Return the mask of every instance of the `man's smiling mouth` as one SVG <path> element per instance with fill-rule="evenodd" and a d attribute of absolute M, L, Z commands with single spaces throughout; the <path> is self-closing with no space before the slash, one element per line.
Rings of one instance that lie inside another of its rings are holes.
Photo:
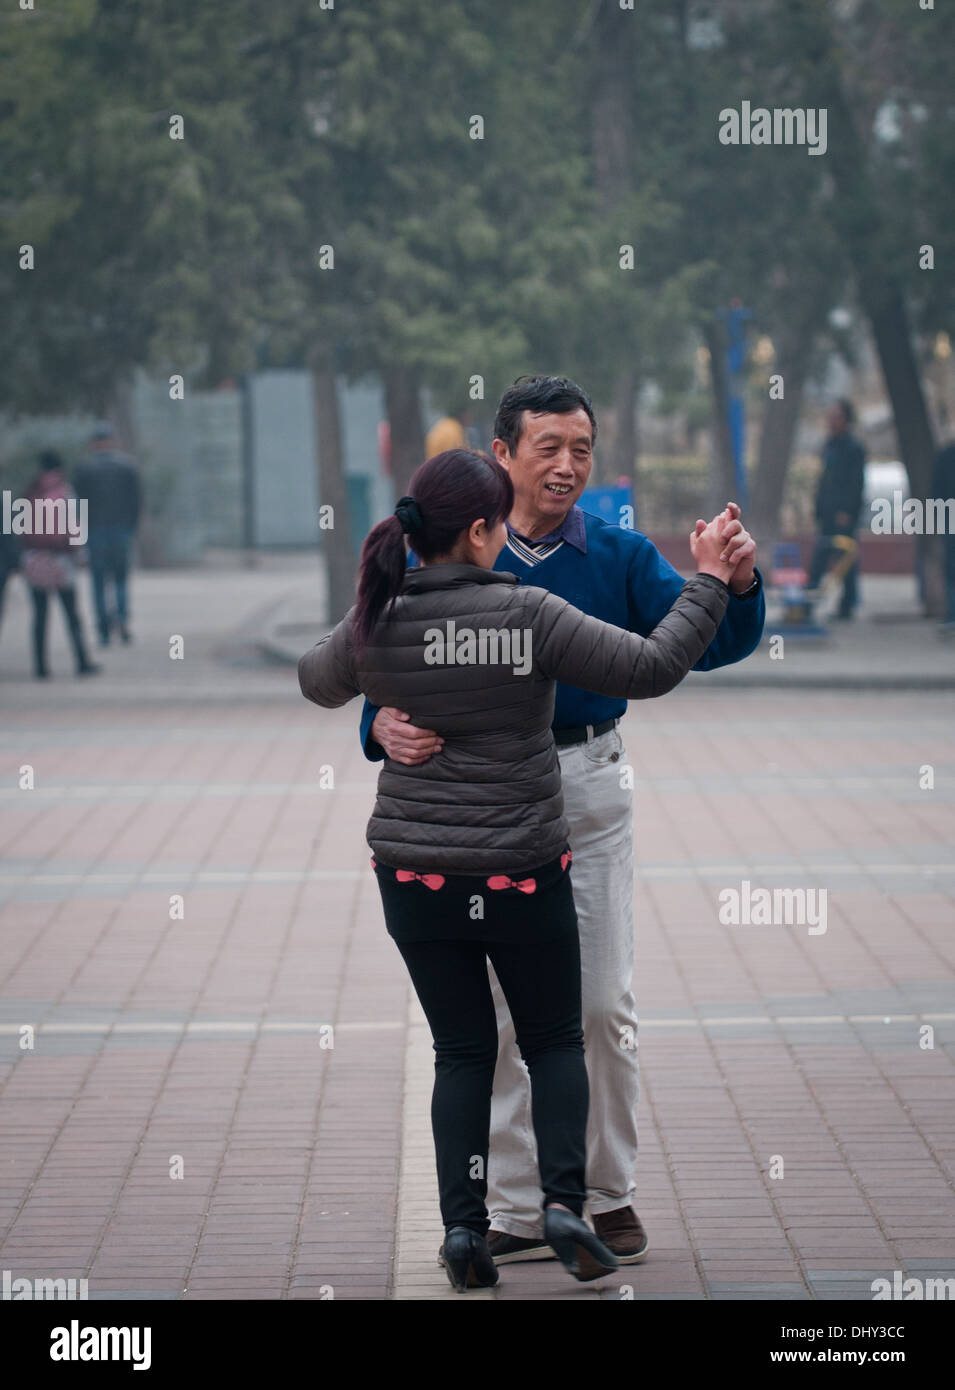
<path fill-rule="evenodd" d="M 553 483 L 545 483 L 545 489 L 556 496 L 564 496 L 572 490 L 570 485 Z"/>

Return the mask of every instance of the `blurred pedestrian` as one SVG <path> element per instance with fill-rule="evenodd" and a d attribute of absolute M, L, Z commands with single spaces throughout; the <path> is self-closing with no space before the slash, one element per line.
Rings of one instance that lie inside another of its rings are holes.
<path fill-rule="evenodd" d="M 440 453 L 455 449 L 470 449 L 467 427 L 471 420 L 471 411 L 464 409 L 439 418 L 427 433 L 425 445 L 425 456 L 426 460 Z"/>
<path fill-rule="evenodd" d="M 818 532 L 810 567 L 809 590 L 817 590 L 840 548 L 837 538 L 843 537 L 855 541 L 864 494 L 865 450 L 862 444 L 850 431 L 855 419 L 854 406 L 843 398 L 831 404 L 827 416 L 828 436 L 823 449 L 823 468 L 816 495 L 815 514 Z M 858 603 L 859 560 L 857 552 L 843 579 L 841 599 L 835 616 L 842 620 L 852 619 Z"/>
<path fill-rule="evenodd" d="M 88 548 L 94 605 L 100 645 L 109 645 L 111 630 L 116 630 L 125 644 L 131 640 L 129 625 L 128 576 L 130 553 L 140 513 L 141 492 L 138 472 L 132 460 L 118 449 L 112 426 L 106 420 L 96 426 L 91 437 L 89 455 L 74 470 L 74 485 L 77 495 L 88 503 Z"/>
<path fill-rule="evenodd" d="M 76 674 L 85 676 L 100 673 L 101 667 L 89 661 L 76 597 L 74 549 L 67 526 L 67 502 L 72 496 L 60 456 L 52 451 L 45 451 L 39 455 L 39 470 L 25 493 L 34 514 L 39 501 L 55 504 L 48 509 L 49 521 L 44 530 L 34 529 L 25 542 L 20 565 L 30 590 L 33 607 L 33 625 L 32 630 L 34 674 L 37 679 L 49 678 L 46 650 L 47 619 L 50 594 L 57 594 L 62 605 L 74 654 Z"/>
<path fill-rule="evenodd" d="M 955 497 L 955 440 L 946 445 L 938 452 L 935 462 L 933 477 L 933 497 L 946 499 Z M 955 533 L 947 529 L 942 538 L 944 558 L 945 609 L 944 626 L 955 628 Z"/>

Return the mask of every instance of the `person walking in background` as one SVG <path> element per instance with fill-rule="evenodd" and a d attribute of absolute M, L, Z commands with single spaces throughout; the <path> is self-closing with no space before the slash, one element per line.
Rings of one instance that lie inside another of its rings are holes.
<path fill-rule="evenodd" d="M 955 632 L 955 532 L 947 530 L 942 536 L 945 592 L 945 611 L 942 625 L 946 635 Z M 936 457 L 933 474 L 933 494 L 934 498 L 947 499 L 955 497 L 955 440 L 940 449 Z"/>
<path fill-rule="evenodd" d="M 850 431 L 856 414 L 850 401 L 842 399 L 833 403 L 826 416 L 829 434 L 823 449 L 823 468 L 816 495 L 815 512 L 818 534 L 812 557 L 808 584 L 811 591 L 818 589 L 834 557 L 834 538 L 843 536 L 855 541 L 864 492 L 865 448 Z M 841 620 L 851 620 L 857 607 L 859 563 L 857 553 L 844 578 L 840 604 L 835 616 Z"/>
<path fill-rule="evenodd" d="M 504 545 L 515 493 L 508 471 L 487 455 L 454 449 L 420 465 L 393 516 L 378 524 L 364 541 L 356 607 L 299 662 L 302 694 L 323 707 L 336 708 L 361 693 L 380 706 L 399 706 L 436 733 L 443 746 L 422 766 L 385 761 L 367 834 L 389 931 L 404 959 L 434 1038 L 436 1057 L 432 1117 L 445 1238 L 440 1257 L 455 1288 L 498 1282 L 487 1240 L 486 1171 L 499 1028 L 486 964 L 489 957 L 505 996 L 530 1080 L 545 1240 L 577 1279 L 595 1279 L 617 1267 L 617 1257 L 583 1221 L 589 1092 L 581 1017 L 580 943 L 569 873 L 573 849 L 563 807 L 561 767 L 551 725 L 557 680 L 622 698 L 650 698 L 672 691 L 709 646 L 731 600 L 727 582 L 752 545 L 743 531 L 724 537 L 725 516 L 700 524 L 689 542 L 699 573 L 681 586 L 670 609 L 646 639 L 588 616 L 566 601 L 493 567 Z M 421 564 L 406 570 L 405 534 Z"/>
<path fill-rule="evenodd" d="M 37 501 L 65 504 L 58 509 L 49 509 L 55 520 L 53 529 L 33 533 L 27 539 L 22 555 L 22 571 L 30 590 L 33 607 L 32 639 L 35 678 L 49 678 L 46 650 L 47 619 L 50 594 L 58 594 L 65 615 L 74 654 L 76 673 L 83 676 L 99 673 L 101 667 L 89 660 L 78 610 L 75 583 L 76 568 L 73 556 L 73 547 L 66 526 L 66 502 L 72 495 L 60 457 L 51 450 L 40 454 L 40 468 L 25 494 L 32 508 Z"/>
<path fill-rule="evenodd" d="M 74 470 L 74 486 L 77 496 L 88 503 L 88 548 L 94 605 L 100 645 L 107 646 L 114 628 L 125 643 L 130 642 L 128 592 L 128 574 L 131 549 L 140 513 L 141 497 L 139 475 L 131 459 L 118 450 L 112 426 L 107 421 L 96 425 L 91 439 L 89 455 Z"/>

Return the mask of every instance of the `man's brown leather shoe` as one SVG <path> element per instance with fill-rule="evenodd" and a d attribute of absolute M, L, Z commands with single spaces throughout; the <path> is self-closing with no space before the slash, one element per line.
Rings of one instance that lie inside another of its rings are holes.
<path fill-rule="evenodd" d="M 648 1237 L 640 1219 L 629 1205 L 609 1212 L 593 1215 L 593 1225 L 595 1232 L 602 1242 L 614 1253 L 621 1264 L 634 1264 L 644 1261 L 648 1252 Z"/>

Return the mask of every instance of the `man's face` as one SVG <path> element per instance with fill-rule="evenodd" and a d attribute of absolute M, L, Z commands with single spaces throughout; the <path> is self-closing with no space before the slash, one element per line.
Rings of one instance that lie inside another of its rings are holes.
<path fill-rule="evenodd" d="M 499 460 L 509 471 L 515 491 L 515 512 L 522 517 L 532 516 L 559 525 L 586 487 L 592 469 L 593 457 L 592 425 L 587 414 L 582 408 L 572 412 L 535 414 L 525 410 L 521 436 L 513 454 L 500 439 L 494 440 L 494 449 Z"/>

